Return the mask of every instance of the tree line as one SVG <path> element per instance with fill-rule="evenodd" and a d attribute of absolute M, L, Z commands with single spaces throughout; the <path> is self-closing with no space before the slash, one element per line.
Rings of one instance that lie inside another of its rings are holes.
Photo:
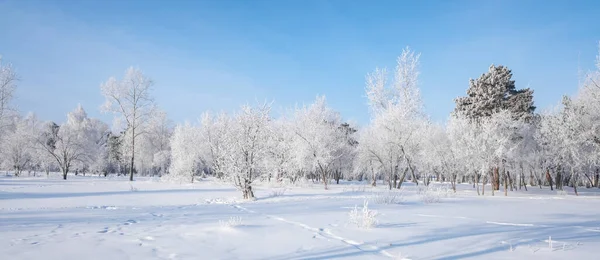
<path fill-rule="evenodd" d="M 112 128 L 100 120 L 89 118 L 81 106 L 69 113 L 64 123 L 42 122 L 31 113 L 23 117 L 9 105 L 18 79 L 12 65 L 0 63 L 0 141 L 3 167 L 18 176 L 23 172 L 60 170 L 66 180 L 68 172 L 100 174 L 127 174 L 132 181 L 135 175 L 159 175 L 168 180 L 192 182 L 199 176 L 211 175 L 235 185 L 247 199 L 254 198 L 252 186 L 255 181 L 290 183 L 306 179 L 322 183 L 326 189 L 331 183 L 343 180 L 368 180 L 374 187 L 379 181 L 390 189 L 399 189 L 406 180 L 423 186 L 433 182 L 448 182 L 455 191 L 457 183 L 469 183 L 483 196 L 487 185 L 492 194 L 535 186 L 561 190 L 565 186 L 571 186 L 578 195 L 577 187 L 599 187 L 600 117 L 600 55 L 597 59 L 596 69 L 586 74 L 576 95 L 563 97 L 560 103 L 546 111 L 538 111 L 534 105 L 532 89 L 518 89 L 509 67 L 492 65 L 479 78 L 470 80 L 465 96 L 454 99 L 456 106 L 444 124 L 433 123 L 424 111 L 419 88 L 419 54 L 405 47 L 390 78 L 387 69 L 378 68 L 367 75 L 365 91 L 370 111 L 370 122 L 363 126 L 346 122 L 339 113 L 328 107 L 325 96 L 318 96 L 312 104 L 293 107 L 274 118 L 270 103 L 242 106 L 234 114 L 204 112 L 196 123 L 173 124 L 157 107 L 151 94 L 153 81 L 138 69 L 129 68 L 121 80 L 111 78 L 99 87 L 106 100 L 102 111 L 114 113 L 117 119 Z"/>

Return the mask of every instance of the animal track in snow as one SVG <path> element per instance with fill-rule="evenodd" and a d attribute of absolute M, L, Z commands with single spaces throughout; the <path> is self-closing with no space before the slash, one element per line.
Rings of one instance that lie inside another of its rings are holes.
<path fill-rule="evenodd" d="M 268 218 L 276 220 L 290 224 L 316 233 L 312 238 L 316 238 L 318 234 L 318 236 L 331 240 L 337 240 L 345 244 L 352 246 L 361 251 L 368 253 L 368 252 L 377 253 L 390 258 L 394 258 L 396 257 L 385 250 L 373 245 L 366 245 L 363 243 L 352 240 L 333 234 L 330 230 L 323 228 L 315 228 L 303 223 L 293 221 L 277 216 L 258 213 L 238 205 L 233 205 L 233 207 L 239 210 L 255 214 L 263 215 Z"/>

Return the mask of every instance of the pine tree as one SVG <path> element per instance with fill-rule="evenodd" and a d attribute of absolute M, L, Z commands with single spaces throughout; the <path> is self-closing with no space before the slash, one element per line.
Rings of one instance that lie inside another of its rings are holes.
<path fill-rule="evenodd" d="M 468 117 L 475 120 L 484 117 L 489 117 L 498 112 L 505 110 L 512 112 L 514 119 L 519 120 L 531 121 L 535 107 L 533 104 L 533 90 L 527 88 L 519 90 L 515 88 L 515 82 L 512 78 L 512 71 L 503 65 L 497 66 L 491 65 L 488 72 L 483 74 L 476 80 L 471 79 L 469 88 L 466 97 L 460 97 L 455 100 L 456 106 L 455 113 L 462 113 Z"/>
<path fill-rule="evenodd" d="M 454 113 L 461 114 L 474 121 L 479 122 L 483 119 L 489 118 L 493 115 L 502 111 L 509 111 L 514 120 L 529 122 L 533 119 L 533 114 L 535 107 L 533 104 L 533 90 L 528 88 L 522 89 L 516 89 L 514 80 L 512 80 L 512 71 L 503 65 L 495 66 L 492 64 L 489 68 L 488 72 L 483 74 L 476 80 L 471 79 L 469 88 L 466 97 L 460 97 L 455 100 L 456 106 Z M 498 167 L 494 167 L 493 172 L 493 190 L 499 190 L 500 183 Z"/>

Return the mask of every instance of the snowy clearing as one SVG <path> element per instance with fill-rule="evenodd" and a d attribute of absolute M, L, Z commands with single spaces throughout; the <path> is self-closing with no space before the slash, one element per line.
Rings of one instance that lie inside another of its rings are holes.
<path fill-rule="evenodd" d="M 273 192 L 276 188 L 257 186 L 257 201 L 241 201 L 239 192 L 228 185 L 205 179 L 193 184 L 174 184 L 139 178 L 131 183 L 122 178 L 73 177 L 68 180 L 37 178 L 0 178 L 0 238 L 4 246 L 0 250 L 1 259 L 340 259 L 533 259 L 593 259 L 600 243 L 599 194 L 598 189 L 585 190 L 580 197 L 568 196 L 558 198 L 548 190 L 532 189 L 528 192 L 512 192 L 509 197 L 477 197 L 469 186 L 461 185 L 457 195 L 437 203 L 422 203 L 417 196 L 414 184 L 407 184 L 400 204 L 381 204 L 370 202 L 369 208 L 377 211 L 377 224 L 371 230 L 349 225 L 349 211 L 384 191 L 383 187 L 355 189 L 347 184 L 331 185 L 331 190 L 323 190 L 321 185 L 287 188 L 284 194 Z"/>

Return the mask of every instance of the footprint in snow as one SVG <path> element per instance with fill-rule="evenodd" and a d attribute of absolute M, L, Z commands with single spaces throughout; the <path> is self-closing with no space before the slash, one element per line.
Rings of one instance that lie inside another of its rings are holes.
<path fill-rule="evenodd" d="M 130 225 L 138 223 L 138 221 L 134 220 L 130 220 L 132 219 L 128 220 L 123 224 L 126 225 Z"/>
<path fill-rule="evenodd" d="M 145 236 L 147 237 L 143 237 L 142 240 L 151 241 L 156 240 L 151 236 Z"/>

